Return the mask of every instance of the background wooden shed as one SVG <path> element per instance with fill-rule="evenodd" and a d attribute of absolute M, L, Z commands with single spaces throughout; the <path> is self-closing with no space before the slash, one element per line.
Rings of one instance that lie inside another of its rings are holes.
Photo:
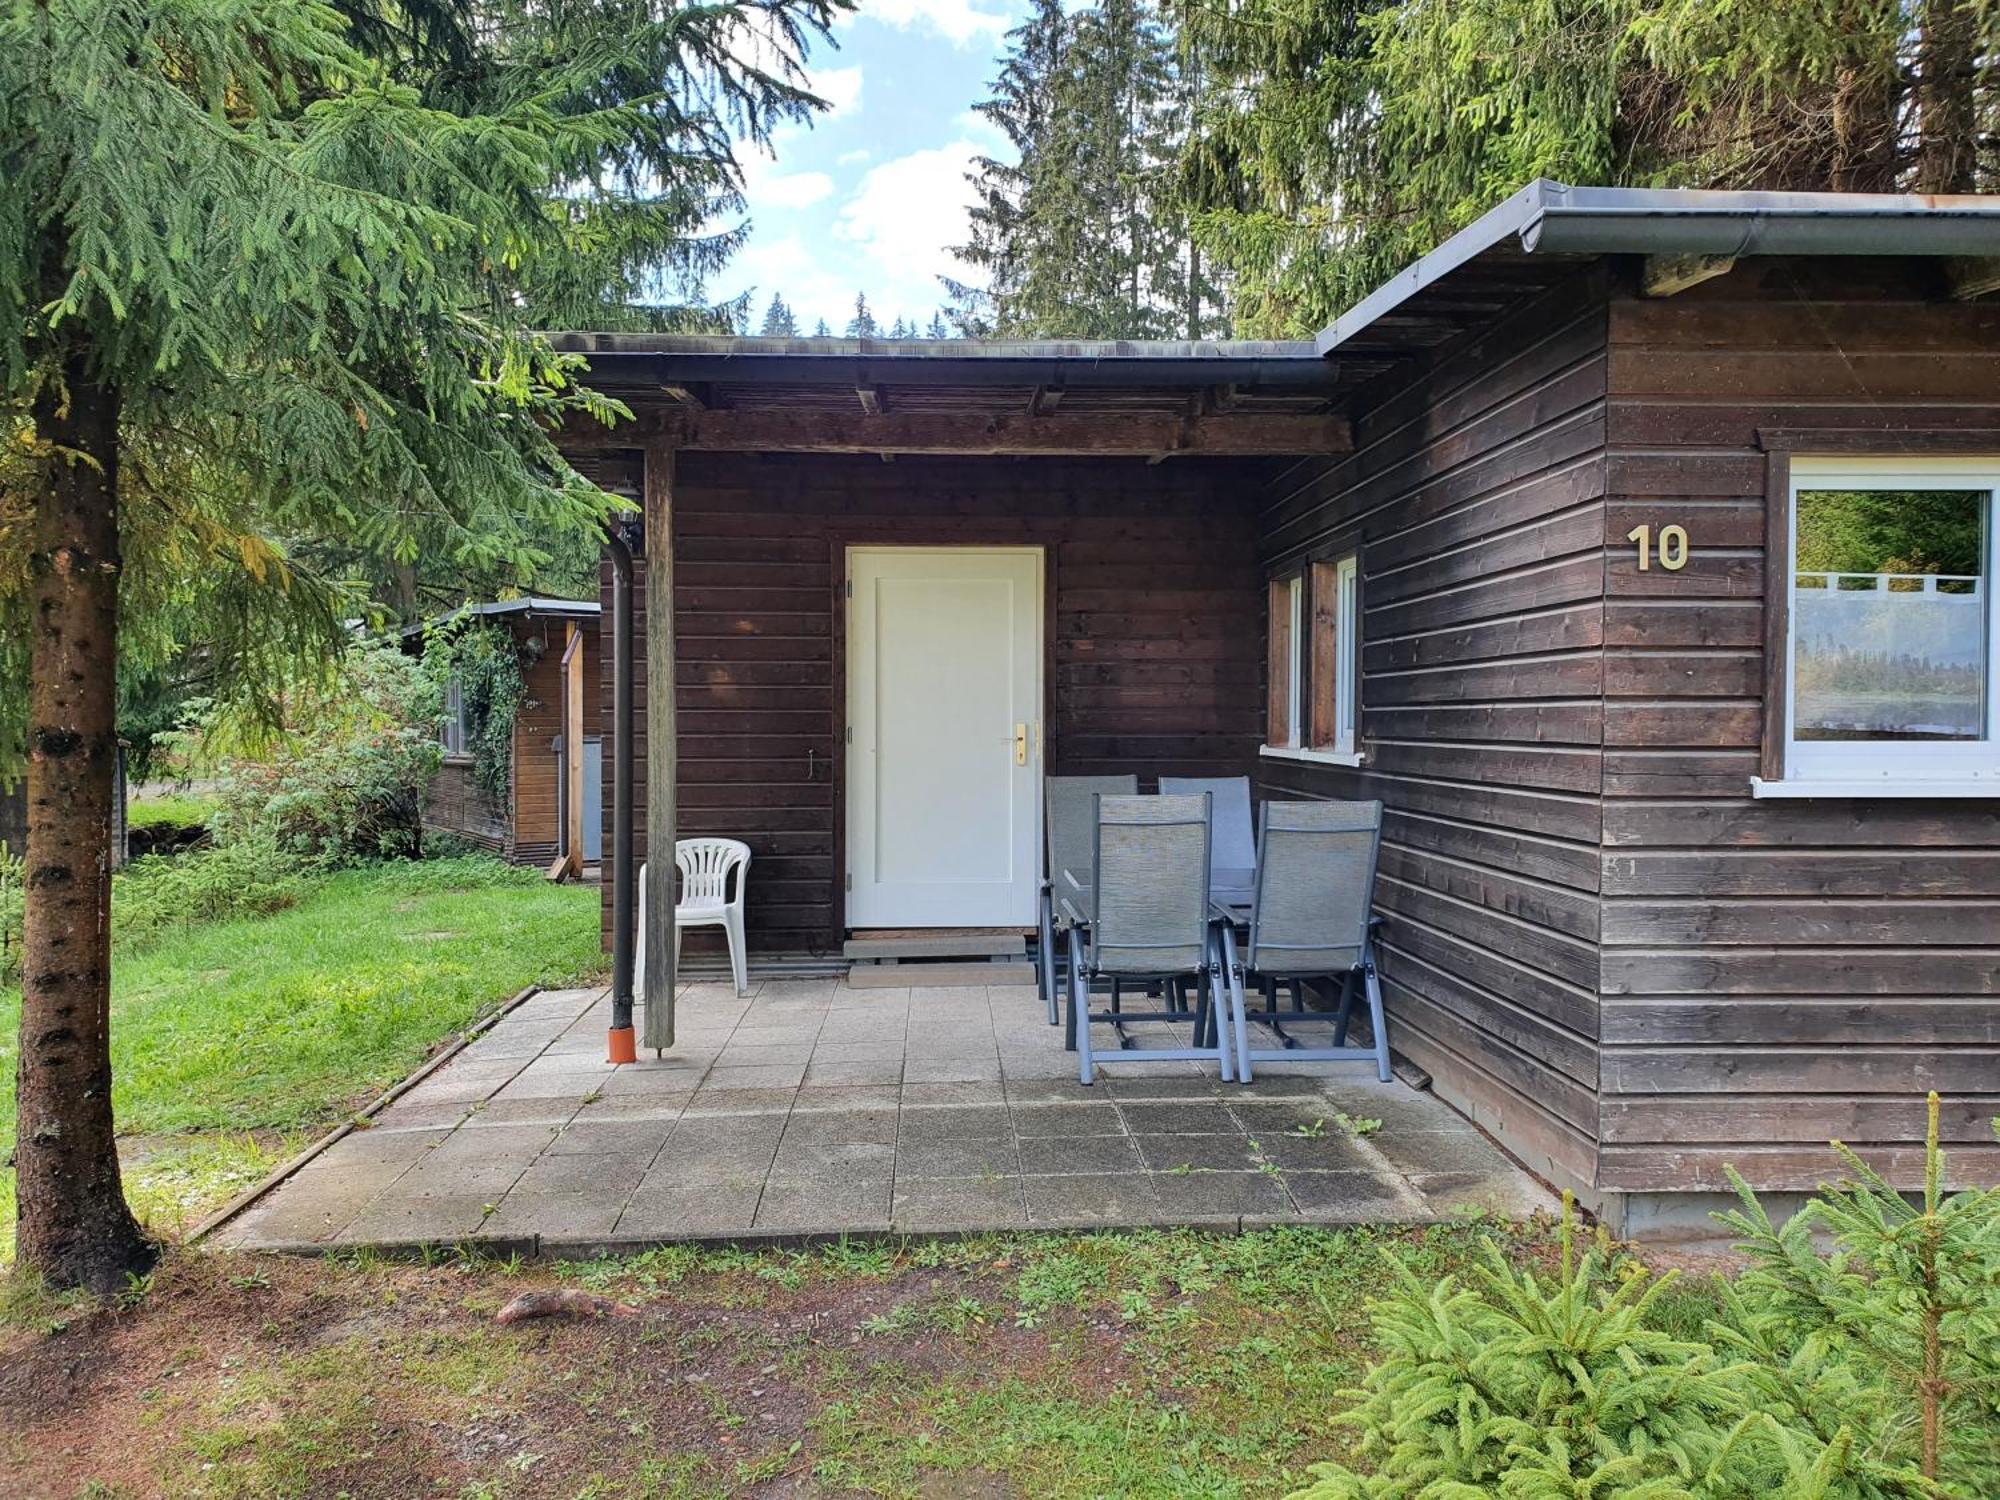
<path fill-rule="evenodd" d="M 507 797 L 496 801 L 475 775 L 472 754 L 448 741 L 443 765 L 433 782 L 424 811 L 425 829 L 454 835 L 515 863 L 545 867 L 570 850 L 570 819 L 566 816 L 573 782 L 582 788 L 575 825 L 581 832 L 580 867 L 596 867 L 603 824 L 600 784 L 598 606 L 595 602 L 534 598 L 470 607 L 448 618 L 477 617 L 505 630 L 520 655 L 524 694 L 513 728 Z"/>
<path fill-rule="evenodd" d="M 833 953 L 843 933 L 843 549 L 860 541 L 1032 542 L 1048 557 L 1047 772 L 1251 773 L 1264 796 L 1373 797 L 1385 802 L 1383 973 L 1396 1052 L 1524 1161 L 1633 1231 L 1699 1226 L 1731 1163 L 1762 1189 L 1802 1191 L 1827 1175 L 1838 1136 L 1904 1183 L 1916 1182 L 1924 1090 L 1941 1090 L 1956 1177 L 2000 1181 L 2000 799 L 2000 746 L 1988 792 L 1884 783 L 1879 791 L 1778 795 L 1785 543 L 1771 551 L 1795 455 L 1952 453 L 2000 461 L 2000 305 L 1976 299 L 2000 253 L 2000 203 L 1964 200 L 1577 190 L 1540 182 L 1370 296 L 1313 347 L 909 346 L 571 336 L 640 422 L 590 445 L 601 474 L 646 497 L 650 577 L 674 580 L 673 633 L 652 613 L 646 633 L 676 673 L 678 828 L 744 836 L 759 853 L 749 893 L 752 953 Z M 1264 744 L 1273 685 L 1268 587 L 1352 554 L 1360 561 L 1359 739 L 1354 752 Z M 1680 567 L 1640 566 L 1636 531 L 1685 533 Z M 1235 426 L 1257 414 L 1320 429 Z"/>

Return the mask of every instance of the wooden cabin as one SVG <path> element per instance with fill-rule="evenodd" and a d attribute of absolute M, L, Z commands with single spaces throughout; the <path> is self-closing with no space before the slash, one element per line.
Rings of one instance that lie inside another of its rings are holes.
<path fill-rule="evenodd" d="M 1394 1053 L 1528 1165 L 1633 1233 L 1700 1226 L 1732 1166 L 1774 1194 L 1808 1190 L 1829 1175 L 1838 1136 L 1906 1186 L 1918 1183 L 1925 1090 L 1940 1090 L 1955 1178 L 2000 1182 L 2000 637 L 2000 297 L 2000 200 L 1591 190 L 1538 182 L 1364 299 L 1309 344 L 884 344 L 569 334 L 637 421 L 572 443 L 581 460 L 646 503 L 639 569 L 635 820 L 657 860 L 679 830 L 748 840 L 751 958 L 836 953 L 857 928 L 1024 927 L 1032 921 L 1043 773 L 1250 774 L 1262 797 L 1380 798 L 1382 963 Z"/>
<path fill-rule="evenodd" d="M 514 863 L 545 868 L 577 849 L 576 870 L 598 866 L 603 825 L 600 770 L 604 763 L 599 742 L 598 606 L 595 602 L 530 598 L 464 608 L 447 619 L 479 618 L 506 630 L 519 653 L 525 690 L 513 727 L 507 797 L 497 801 L 476 776 L 464 703 L 456 683 L 448 684 L 440 739 L 445 755 L 424 807 L 424 829 L 460 838 Z"/>

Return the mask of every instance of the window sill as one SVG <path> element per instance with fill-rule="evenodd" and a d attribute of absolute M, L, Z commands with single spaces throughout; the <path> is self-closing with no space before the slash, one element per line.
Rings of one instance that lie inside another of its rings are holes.
<path fill-rule="evenodd" d="M 446 765 L 461 766 L 468 766 L 474 763 L 475 757 L 471 752 L 455 751 L 444 751 L 442 757 L 442 763 Z"/>
<path fill-rule="evenodd" d="M 1260 755 L 1264 757 L 1354 768 L 1358 768 L 1366 763 L 1366 753 L 1267 745 L 1260 747 Z"/>
<path fill-rule="evenodd" d="M 1798 779 L 1771 781 L 1756 776 L 1749 779 L 1752 797 L 1759 800 L 1826 798 L 1925 799 L 2000 799 L 2000 777 L 1927 779 L 1912 777 L 1892 779 Z"/>

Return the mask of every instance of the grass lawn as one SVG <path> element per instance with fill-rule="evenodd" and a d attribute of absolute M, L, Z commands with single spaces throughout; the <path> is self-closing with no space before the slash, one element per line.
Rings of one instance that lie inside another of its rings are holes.
<path fill-rule="evenodd" d="M 297 905 L 273 915 L 188 928 L 117 952 L 114 964 L 112 1037 L 115 1117 L 128 1147 L 127 1195 L 156 1231 L 176 1232 L 262 1174 L 312 1133 L 412 1070 L 437 1042 L 529 983 L 556 985 L 592 975 L 601 964 L 597 889 L 550 886 L 539 875 L 480 858 L 373 867 L 340 873 L 314 885 Z M 19 994 L 0 990 L 0 1160 L 12 1155 Z M 12 1258 L 14 1173 L 0 1168 L 0 1265 Z"/>
<path fill-rule="evenodd" d="M 133 799 L 127 805 L 127 826 L 133 830 L 159 826 L 178 827 L 192 827 L 206 824 L 219 807 L 218 799 L 212 796 L 193 793 L 168 793 Z"/>
<path fill-rule="evenodd" d="M 1237 1497 L 1282 1495 L 1349 1440 L 1333 1420 L 1369 1355 L 1366 1301 L 1385 1287 L 1385 1252 L 1427 1279 L 1466 1267 L 1481 1236 L 1496 1235 L 1517 1259 L 1549 1262 L 1550 1227 L 1490 1224 L 1403 1230 L 1280 1230 L 1226 1238 L 1183 1232 L 834 1246 L 806 1252 L 669 1249 L 628 1261 L 559 1269 L 443 1261 L 428 1266 L 180 1253 L 128 1307 L 78 1314 L 62 1332 L 0 1324 L 0 1462 L 31 1494 L 242 1498 L 303 1496 L 695 1500 L 699 1497 Z M 638 1317 L 494 1324 L 493 1313 L 520 1290 L 579 1284 L 619 1298 Z"/>

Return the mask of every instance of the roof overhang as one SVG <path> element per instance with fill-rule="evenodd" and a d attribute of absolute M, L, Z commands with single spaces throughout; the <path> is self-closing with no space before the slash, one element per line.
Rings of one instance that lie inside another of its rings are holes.
<path fill-rule="evenodd" d="M 463 605 L 441 616 L 404 627 L 402 633 L 408 636 L 440 628 L 464 619 L 505 617 L 517 615 L 525 617 L 543 616 L 582 620 L 596 620 L 600 614 L 600 606 L 597 602 L 538 597 L 523 597 L 517 599 L 488 603 Z"/>
<path fill-rule="evenodd" d="M 1478 259 L 1489 257 L 1584 257 L 1620 254 L 1722 257 L 1810 255 L 2000 257 L 2000 195 L 1948 196 L 1746 192 L 1575 187 L 1539 178 L 1427 255 L 1384 282 L 1320 333 L 1314 347 L 1328 355 L 1424 290 Z"/>
<path fill-rule="evenodd" d="M 557 349 L 587 355 L 597 384 L 661 387 L 700 384 L 866 386 L 872 384 L 1074 388 L 1167 386 L 1188 389 L 1217 385 L 1319 389 L 1327 380 L 1326 365 L 1311 341 L 1079 341 L 791 339 L 560 331 L 549 336 Z"/>

